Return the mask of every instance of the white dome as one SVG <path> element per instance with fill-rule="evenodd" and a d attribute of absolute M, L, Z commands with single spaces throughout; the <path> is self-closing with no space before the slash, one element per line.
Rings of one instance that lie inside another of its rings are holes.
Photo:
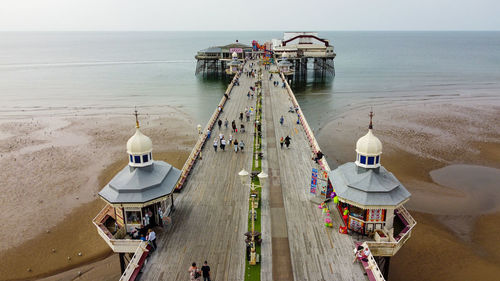
<path fill-rule="evenodd" d="M 127 142 L 127 152 L 128 154 L 137 155 L 144 154 L 148 153 L 152 151 L 152 142 L 150 138 L 146 136 L 137 128 L 135 133 Z"/>
<path fill-rule="evenodd" d="M 373 156 L 380 155 L 382 152 L 382 144 L 380 140 L 372 133 L 372 129 L 369 129 L 368 133 L 359 139 L 358 140 L 356 144 L 356 152 L 359 154 L 367 156 Z"/>
<path fill-rule="evenodd" d="M 237 58 L 238 56 L 236 52 L 233 52 L 232 54 L 232 58 Z"/>

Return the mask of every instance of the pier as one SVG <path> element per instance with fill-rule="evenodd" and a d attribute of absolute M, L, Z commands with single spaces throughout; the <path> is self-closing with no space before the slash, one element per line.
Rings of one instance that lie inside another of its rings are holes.
<path fill-rule="evenodd" d="M 310 140 L 302 124 L 297 124 L 297 115 L 287 110 L 296 104 L 290 88 L 274 87 L 271 82 L 282 79 L 277 74 L 273 80 L 268 79 L 269 71 L 264 70 L 262 91 L 264 97 L 263 148 L 266 152 L 262 166 L 268 170 L 269 180 L 263 191 L 262 200 L 262 225 L 263 241 L 260 261 L 262 265 L 261 280 L 365 280 L 364 269 L 357 263 L 353 263 L 353 252 L 354 242 L 350 236 L 338 234 L 323 226 L 321 212 L 308 198 L 307 188 L 310 184 L 311 169 L 314 165 Z M 216 119 L 238 120 L 239 113 L 246 107 L 255 106 L 255 99 L 248 99 L 247 91 L 257 80 L 243 75 L 239 77 L 239 86 L 230 85 L 229 100 L 222 99 L 223 112 L 216 111 L 208 126 L 212 132 L 201 151 L 202 159 L 196 161 L 180 193 L 175 198 L 175 211 L 172 216 L 173 224 L 166 232 L 159 235 L 158 251 L 152 254 L 144 270 L 141 280 L 181 280 L 188 277 L 187 270 L 194 260 L 199 264 L 205 260 L 209 261 L 213 280 L 245 280 L 245 247 L 243 234 L 247 232 L 249 189 L 239 184 L 238 171 L 251 167 L 253 128 L 252 122 L 245 123 L 247 132 L 233 134 L 233 138 L 244 141 L 247 145 L 244 153 L 236 153 L 228 146 L 225 152 L 219 150 L 215 152 L 212 146 L 213 139 L 222 133 L 227 137 L 232 129 L 222 126 L 219 131 Z M 280 149 L 279 139 L 287 135 L 293 138 L 289 149 Z M 334 213 L 335 224 L 342 223 L 339 215 Z M 282 114 L 286 118 L 283 126 L 278 122 Z"/>
<path fill-rule="evenodd" d="M 356 162 L 347 163 L 332 171 L 322 155 L 314 162 L 320 148 L 284 73 L 289 73 L 288 64 L 277 62 L 261 65 L 262 61 L 245 59 L 241 64 L 238 53 L 232 52 L 233 66 L 226 71 L 234 76 L 205 127 L 199 127 L 198 139 L 182 169 L 178 170 L 166 163 L 153 160 L 151 140 L 140 132 L 138 117 L 136 112 L 137 131 L 126 144 L 130 167 L 125 167 L 99 194 L 108 204 L 93 221 L 98 232 L 114 252 L 119 252 L 123 275 L 120 280 L 182 280 L 188 278 L 188 269 L 194 261 L 200 268 L 205 259 L 210 264 L 212 280 L 236 281 L 258 276 L 262 281 L 297 280 L 359 280 L 382 281 L 387 278 L 390 259 L 409 238 L 416 223 L 403 205 L 411 196 L 398 180 L 380 165 L 382 145 L 372 132 L 371 112 L 368 134 L 359 139 L 356 145 Z M 268 180 L 259 181 L 261 193 L 256 208 L 251 197 L 257 195 L 241 179 L 243 170 L 250 170 L 253 176 L 262 171 Z M 155 229 L 157 249 L 138 239 L 136 231 Z M 261 227 L 258 242 L 252 243 L 245 239 L 250 230 L 249 219 L 253 228 L 256 219 Z M 218 143 L 221 134 L 229 141 L 224 150 L 214 147 L 214 139 Z M 236 152 L 229 142 L 231 134 L 233 141 L 244 142 L 245 148 Z M 324 184 L 316 186 L 315 172 L 323 175 Z M 280 145 L 280 138 L 291 137 L 290 147 Z M 131 180 L 141 176 L 139 189 Z M 247 75 L 251 64 L 257 75 Z M 250 109 L 251 115 L 241 117 L 246 109 Z M 257 86 L 254 97 L 248 90 Z M 249 269 L 259 263 L 258 272 Z M 232 128 L 233 119 L 236 124 L 237 133 Z M 115 194 L 126 199 L 112 199 Z M 359 262 L 354 262 L 356 253 Z M 282 61 L 288 58 L 282 54 Z"/>

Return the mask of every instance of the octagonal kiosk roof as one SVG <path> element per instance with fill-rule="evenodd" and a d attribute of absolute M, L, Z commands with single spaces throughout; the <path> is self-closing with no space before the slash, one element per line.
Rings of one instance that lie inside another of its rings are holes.
<path fill-rule="evenodd" d="M 357 166 L 353 161 L 340 166 L 329 173 L 329 178 L 337 194 L 341 200 L 350 204 L 366 209 L 370 207 L 376 207 L 387 206 L 396 207 L 406 202 L 411 195 L 393 174 L 388 171 L 382 166 L 375 168 L 365 168 Z"/>
<path fill-rule="evenodd" d="M 151 165 L 144 167 L 132 167 L 128 166 L 121 170 L 99 193 L 102 198 L 111 204 L 138 204 L 145 203 L 170 194 L 174 189 L 181 174 L 180 170 L 165 162 L 161 161 L 154 161 Z"/>

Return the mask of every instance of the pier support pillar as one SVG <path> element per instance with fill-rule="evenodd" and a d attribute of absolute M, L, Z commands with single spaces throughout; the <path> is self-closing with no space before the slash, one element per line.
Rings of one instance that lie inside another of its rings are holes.
<path fill-rule="evenodd" d="M 126 254 L 122 253 L 119 253 L 120 264 L 121 274 L 123 274 L 126 268 L 125 260 L 124 255 Z"/>
<path fill-rule="evenodd" d="M 390 263 L 390 257 L 385 257 L 379 256 L 381 257 L 374 256 L 374 258 L 386 281 L 387 280 L 388 280 L 389 271 Z"/>

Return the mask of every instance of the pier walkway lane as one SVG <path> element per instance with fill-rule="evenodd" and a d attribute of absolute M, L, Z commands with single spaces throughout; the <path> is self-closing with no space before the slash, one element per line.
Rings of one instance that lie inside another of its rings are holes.
<path fill-rule="evenodd" d="M 341 223 L 340 215 L 332 209 L 331 218 L 335 224 L 333 229 L 324 227 L 324 216 L 314 203 L 310 201 L 309 189 L 311 182 L 312 167 L 320 167 L 312 160 L 313 154 L 302 125 L 297 124 L 297 113 L 288 113 L 289 107 L 293 105 L 286 88 L 282 88 L 281 78 L 275 74 L 273 80 L 269 80 L 269 74 L 266 70 L 262 83 L 267 83 L 269 91 L 264 93 L 264 105 L 271 103 L 271 107 L 265 107 L 266 119 L 268 114 L 274 115 L 268 120 L 273 120 L 275 143 L 279 144 L 281 137 L 290 136 L 292 140 L 289 149 L 284 145 L 282 150 L 279 145 L 267 149 L 276 147 L 278 158 L 280 179 L 286 216 L 287 234 L 290 249 L 294 280 L 367 280 L 363 270 L 359 263 L 353 263 L 353 254 L 354 242 L 350 236 L 338 233 L 338 227 Z M 279 81 L 279 86 L 275 87 L 272 81 Z M 284 119 L 283 126 L 279 122 L 282 115 Z"/>
<path fill-rule="evenodd" d="M 257 79 L 242 77 L 240 81 L 240 86 L 235 86 L 231 91 L 230 98 L 226 103 L 220 118 L 223 122 L 227 118 L 229 124 L 227 130 L 223 124 L 220 130 L 216 124 L 202 151 L 202 160 L 198 160 L 182 190 L 177 196 L 174 213 L 172 217 L 173 223 L 165 232 L 158 237 L 158 250 L 152 254 L 141 280 L 189 280 L 188 270 L 192 262 L 196 262 L 200 269 L 204 260 L 208 261 L 211 268 L 212 280 L 223 281 L 239 281 L 244 279 L 245 261 L 245 250 L 244 233 L 248 231 L 248 207 L 249 189 L 242 186 L 237 173 L 243 168 L 251 170 L 251 161 L 253 141 L 253 120 L 240 122 L 239 115 L 247 107 L 255 106 L 256 99 L 247 99 L 247 92 Z M 221 132 L 228 141 L 230 133 L 239 141 L 243 140 L 245 144 L 244 152 L 235 153 L 233 146 L 226 145 L 225 152 L 218 148 L 216 153 L 213 147 L 214 139 L 218 139 Z M 236 120 L 238 132 L 232 133 L 231 124 L 232 120 Z M 245 124 L 246 132 L 240 133 L 240 123 Z"/>

